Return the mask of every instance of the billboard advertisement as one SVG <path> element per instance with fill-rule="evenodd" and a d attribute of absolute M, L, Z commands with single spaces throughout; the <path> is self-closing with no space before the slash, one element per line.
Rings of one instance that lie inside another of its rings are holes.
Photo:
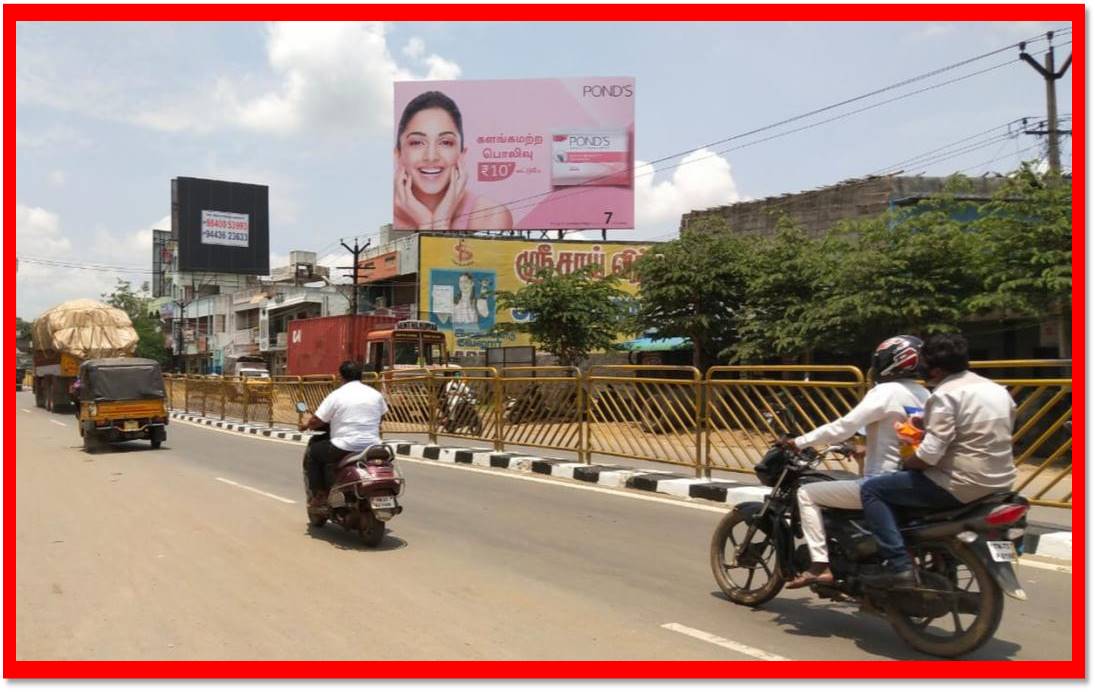
<path fill-rule="evenodd" d="M 555 79 L 395 82 L 395 121 L 393 228 L 400 230 L 455 231 L 521 229 L 629 229 L 634 227 L 634 126 L 635 80 L 627 76 Z"/>
<path fill-rule="evenodd" d="M 269 219 L 267 186 L 235 182 L 180 177 L 172 180 L 172 233 L 178 240 L 178 270 L 185 272 L 203 272 L 269 275 Z"/>
<path fill-rule="evenodd" d="M 454 238 L 439 236 L 422 236 L 420 240 L 419 303 L 429 319 L 447 334 L 449 350 L 465 352 L 480 351 L 495 346 L 530 346 L 527 334 L 494 334 L 494 327 L 499 323 L 528 321 L 531 316 L 514 310 L 499 310 L 494 294 L 496 290 L 514 291 L 530 283 L 539 269 L 550 266 L 562 273 L 570 273 L 589 265 L 599 267 L 599 274 L 614 273 L 621 276 L 620 288 L 631 295 L 638 294 L 638 284 L 631 267 L 652 245 L 639 243 L 611 243 L 587 241 L 534 241 L 498 238 Z"/>

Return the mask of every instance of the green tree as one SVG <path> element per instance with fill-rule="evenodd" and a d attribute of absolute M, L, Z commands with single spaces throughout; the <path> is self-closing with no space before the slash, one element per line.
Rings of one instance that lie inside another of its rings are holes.
<path fill-rule="evenodd" d="M 540 269 L 532 282 L 516 291 L 496 291 L 499 309 L 521 310 L 534 316 L 529 322 L 505 323 L 498 326 L 498 331 L 527 333 L 534 344 L 555 356 L 562 365 L 578 366 L 593 351 L 611 349 L 620 333 L 626 330 L 627 294 L 618 288 L 619 278 L 613 275 L 602 277 L 597 275 L 599 267 L 589 266 L 573 273 L 561 274 L 551 268 Z"/>
<path fill-rule="evenodd" d="M 656 246 L 634 264 L 640 288 L 638 313 L 635 320 L 638 331 L 646 331 L 655 338 L 686 337 L 693 343 L 693 366 L 703 370 L 717 362 L 718 354 L 737 338 L 746 291 L 751 241 L 732 235 L 726 221 L 720 217 L 699 219 L 691 223 L 685 237 Z"/>
<path fill-rule="evenodd" d="M 31 338 L 31 332 L 33 324 L 32 322 L 28 322 L 17 316 L 16 319 L 17 324 L 16 329 L 16 335 L 17 341 L 22 342 Z"/>
<path fill-rule="evenodd" d="M 996 310 L 1006 313 L 1036 316 L 1059 313 L 1072 307 L 1072 226 L 1071 181 L 1065 181 L 1055 174 L 1040 175 L 1024 164 L 980 210 L 979 218 L 971 225 L 978 238 L 977 259 L 983 279 L 983 291 L 971 300 L 970 307 L 978 311 Z"/>
<path fill-rule="evenodd" d="M 154 359 L 163 364 L 170 363 L 170 357 L 166 349 L 163 335 L 158 322 L 150 316 L 148 308 L 151 298 L 148 294 L 147 284 L 142 285 L 140 291 L 135 291 L 128 280 L 118 279 L 114 290 L 109 294 L 102 294 L 105 302 L 124 311 L 129 317 L 138 336 L 138 344 L 135 355 L 138 357 Z"/>
<path fill-rule="evenodd" d="M 826 278 L 811 311 L 815 326 L 829 334 L 829 341 L 836 351 L 859 352 L 872 347 L 881 339 L 897 333 L 925 334 L 937 331 L 953 331 L 967 317 L 969 301 L 977 294 L 981 281 L 973 256 L 977 241 L 961 219 L 963 203 L 945 195 L 921 203 L 913 209 L 844 224 L 834 231 L 823 253 Z"/>
<path fill-rule="evenodd" d="M 825 331 L 814 318 L 818 297 L 825 294 L 826 257 L 823 253 L 827 246 L 823 241 L 811 238 L 786 215 L 778 221 L 776 234 L 772 237 L 754 239 L 750 259 L 742 265 L 745 275 L 745 289 L 736 340 L 720 354 L 739 362 L 759 362 L 778 357 L 800 357 L 805 361 L 824 338 Z"/>

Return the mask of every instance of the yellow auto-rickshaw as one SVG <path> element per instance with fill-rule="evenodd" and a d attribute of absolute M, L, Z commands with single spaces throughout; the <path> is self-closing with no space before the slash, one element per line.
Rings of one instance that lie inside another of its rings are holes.
<path fill-rule="evenodd" d="M 81 364 L 78 383 L 74 392 L 78 405 L 79 426 L 85 449 L 91 449 L 99 444 L 137 439 L 149 439 L 153 449 L 159 448 L 165 439 L 168 419 L 163 378 L 159 364 L 154 360 L 139 358 L 107 358 L 88 360 Z"/>

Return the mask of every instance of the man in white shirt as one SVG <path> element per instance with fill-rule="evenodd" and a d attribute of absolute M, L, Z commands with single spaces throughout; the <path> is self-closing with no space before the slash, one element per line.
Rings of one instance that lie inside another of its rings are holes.
<path fill-rule="evenodd" d="M 329 435 L 313 436 L 308 445 L 308 475 L 313 505 L 323 505 L 326 500 L 325 466 L 336 464 L 348 454 L 362 451 L 373 445 L 380 444 L 380 422 L 387 409 L 387 405 L 381 393 L 361 382 L 362 366 L 351 361 L 345 361 L 340 365 L 339 372 L 343 384 L 324 399 L 308 421 L 301 429 L 319 430 L 325 426 L 329 427 Z"/>
<path fill-rule="evenodd" d="M 995 492 L 1010 490 L 1016 476 L 1012 446 L 1015 405 L 1006 388 L 968 370 L 968 348 L 966 340 L 956 333 L 930 337 L 924 348 L 923 357 L 929 382 L 936 385 L 925 406 L 924 436 L 914 456 L 905 460 L 903 471 L 863 482 L 861 493 L 865 517 L 878 542 L 886 569 L 883 573 L 864 581 L 878 587 L 912 587 L 916 582 L 913 566 L 898 527 L 893 507 L 903 507 L 944 510 L 972 502 Z"/>
<path fill-rule="evenodd" d="M 887 339 L 876 348 L 872 356 L 871 370 L 877 383 L 848 415 L 794 439 L 788 445 L 798 447 L 833 444 L 849 439 L 865 426 L 867 441 L 863 475 L 867 478 L 898 471 L 901 462 L 899 441 L 894 425 L 921 410 L 930 393 L 915 381 L 922 343 L 917 337 L 904 335 Z M 800 588 L 813 583 L 831 584 L 834 578 L 829 568 L 829 560 L 821 508 L 826 507 L 849 509 L 861 509 L 860 490 L 861 480 L 819 482 L 802 485 L 798 491 L 800 519 L 812 560 L 810 568 L 788 583 L 787 588 Z"/>

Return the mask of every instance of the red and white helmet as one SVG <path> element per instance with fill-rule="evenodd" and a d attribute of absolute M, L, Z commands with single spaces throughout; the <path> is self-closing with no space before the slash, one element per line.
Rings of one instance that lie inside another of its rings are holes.
<path fill-rule="evenodd" d="M 923 341 L 918 337 L 907 335 L 900 335 L 885 340 L 876 348 L 872 356 L 871 365 L 876 381 L 881 382 L 905 378 L 914 378 L 918 376 L 918 369 L 922 362 L 921 351 L 923 347 Z"/>

